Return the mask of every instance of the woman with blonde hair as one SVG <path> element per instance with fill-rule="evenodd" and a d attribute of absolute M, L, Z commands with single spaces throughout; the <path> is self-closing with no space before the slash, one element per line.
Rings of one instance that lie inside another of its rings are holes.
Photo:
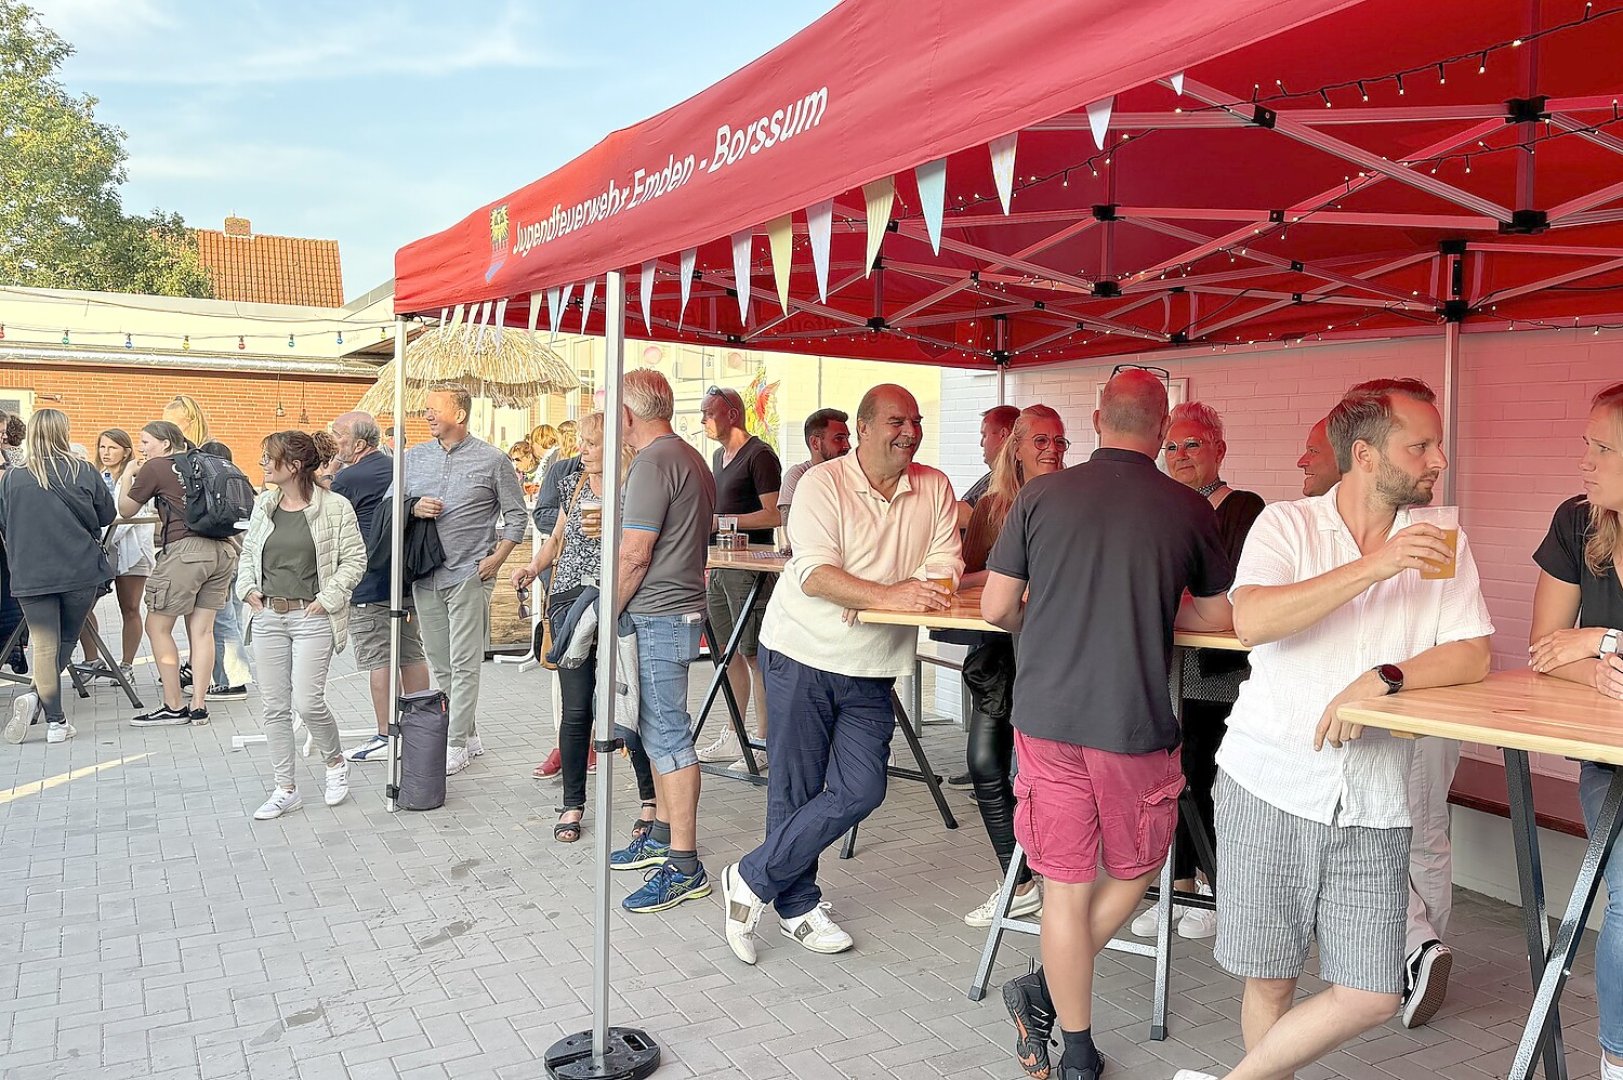
<path fill-rule="evenodd" d="M 47 724 L 47 742 L 58 744 L 75 735 L 73 727 L 66 722 L 61 695 L 61 676 L 89 612 L 114 576 L 101 545 L 101 532 L 117 517 L 112 496 L 94 468 L 71 453 L 68 416 L 56 409 L 41 409 L 33 415 L 26 437 L 26 466 L 0 472 L 0 530 L 10 573 L 10 586 L 28 624 L 33 652 L 33 690 L 13 699 L 11 717 L 3 732 L 6 741 L 19 744 L 42 711 Z"/>
<path fill-rule="evenodd" d="M 553 571 L 543 616 L 555 627 L 561 627 L 569 611 L 587 588 L 596 588 L 600 579 L 602 497 L 603 493 L 603 414 L 595 411 L 580 421 L 581 472 L 565 497 L 555 527 L 528 565 L 513 572 L 512 583 L 523 590 L 547 568 Z M 561 843 L 572 843 L 580 839 L 585 808 L 586 786 L 596 686 L 596 647 L 579 667 L 557 669 L 563 700 L 559 744 L 564 790 L 554 837 Z M 633 747 L 632 758 L 643 803 L 641 829 L 649 828 L 656 803 L 650 765 L 639 747 Z M 628 447 L 619 467 L 622 481 L 629 469 L 632 455 Z M 599 639 L 613 640 L 612 625 L 599 628 Z"/>
<path fill-rule="evenodd" d="M 1533 603 L 1530 652 L 1532 668 L 1540 672 L 1594 688 L 1609 699 L 1623 699 L 1623 656 L 1618 656 L 1623 629 L 1623 587 L 1619 557 L 1623 549 L 1623 382 L 1600 391 L 1593 399 L 1578 471 L 1585 491 L 1557 507 L 1549 531 L 1533 557 L 1540 570 Z M 1604 870 L 1608 899 L 1595 951 L 1599 1041 L 1602 1049 L 1600 1080 L 1623 1080 L 1623 858 L 1612 857 Z M 1603 805 L 1616 773 L 1614 767 L 1585 761 L 1580 768 L 1579 795 L 1589 835 L 1609 825 L 1601 820 Z"/>
<path fill-rule="evenodd" d="M 1011 639 L 1005 634 L 980 635 L 963 662 L 963 679 L 972 700 L 966 750 L 966 762 L 978 809 L 1002 870 L 1006 874 L 1013 855 L 1015 797 L 1009 777 L 1013 760 L 1013 727 L 1010 719 L 1015 658 Z M 1017 494 L 1032 478 L 1062 470 L 1069 443 L 1059 413 L 1041 404 L 1024 408 L 994 460 L 988 492 L 976 502 L 964 539 L 965 573 L 958 586 L 962 589 L 984 586 L 987 577 L 986 562 Z M 1031 915 L 1041 910 L 1042 896 L 1029 870 L 1022 870 L 1010 911 L 1013 916 Z M 993 889 L 990 899 L 963 917 L 967 925 L 979 928 L 990 927 L 999 892 Z"/>
<path fill-rule="evenodd" d="M 576 420 L 564 420 L 557 426 L 556 431 L 558 444 L 554 461 L 575 456 L 579 453 L 577 436 L 578 426 Z"/>
<path fill-rule="evenodd" d="M 197 399 L 183 394 L 178 394 L 164 406 L 161 418 L 176 425 L 194 446 L 199 446 L 211 440 L 209 426 L 204 412 Z"/>
<path fill-rule="evenodd" d="M 325 697 L 331 658 L 346 647 L 351 594 L 365 574 L 367 557 L 355 514 L 349 501 L 315 483 L 323 455 L 312 435 L 292 429 L 265 437 L 261 464 L 269 487 L 255 502 L 235 579 L 235 594 L 252 610 L 246 636 L 257 658 L 264 722 L 276 786 L 252 818 L 268 821 L 303 806 L 295 779 L 292 713 L 298 711 L 326 765 L 325 803 L 335 807 L 348 796 L 348 764 L 342 752 L 337 724 Z"/>
<path fill-rule="evenodd" d="M 543 423 L 534 428 L 527 440 L 534 455 L 538 462 L 537 473 L 542 475 L 558 456 L 559 438 L 557 431 L 551 424 Z"/>

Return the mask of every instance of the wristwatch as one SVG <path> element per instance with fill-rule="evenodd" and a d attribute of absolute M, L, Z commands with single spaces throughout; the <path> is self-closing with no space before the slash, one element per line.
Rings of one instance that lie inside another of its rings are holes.
<path fill-rule="evenodd" d="M 1615 628 L 1608 628 L 1603 636 L 1597 656 L 1603 657 L 1609 654 L 1619 652 L 1619 645 L 1620 631 Z"/>
<path fill-rule="evenodd" d="M 1391 664 L 1382 664 L 1373 669 L 1386 686 L 1388 695 L 1395 694 L 1403 688 L 1404 682 L 1404 674 L 1401 668 Z"/>

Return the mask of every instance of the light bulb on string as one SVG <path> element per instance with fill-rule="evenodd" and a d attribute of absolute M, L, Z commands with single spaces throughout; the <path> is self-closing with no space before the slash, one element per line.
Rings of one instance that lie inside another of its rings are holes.
<path fill-rule="evenodd" d="M 344 340 L 343 335 L 341 330 L 337 332 L 336 340 L 336 344 L 340 345 L 344 345 Z"/>
<path fill-rule="evenodd" d="M 131 334 L 126 333 L 124 341 L 124 347 L 127 349 L 133 349 L 133 344 Z"/>
<path fill-rule="evenodd" d="M 1405 89 L 1402 75 L 1398 74 L 1396 77 L 1397 89 L 1399 96 L 1405 96 Z"/>
<path fill-rule="evenodd" d="M 289 349 L 295 348 L 295 340 L 294 335 L 290 333 L 287 344 Z"/>
<path fill-rule="evenodd" d="M 1485 74 L 1486 70 L 1486 65 L 1488 53 L 1485 49 L 1481 54 L 1479 62 L 1478 75 Z"/>
<path fill-rule="evenodd" d="M 1439 78 L 1439 85 L 1446 85 L 1446 72 L 1443 64 L 1439 63 L 1437 66 Z"/>
<path fill-rule="evenodd" d="M 1331 108 L 1333 104 L 1329 96 L 1327 89 L 1321 89 L 1319 92 L 1324 102 L 1325 108 Z"/>
<path fill-rule="evenodd" d="M 70 344 L 70 337 L 69 332 L 65 329 L 63 332 L 61 340 L 61 344 L 65 346 Z"/>
<path fill-rule="evenodd" d="M 189 351 L 191 347 L 189 337 L 189 335 L 183 335 L 182 347 L 183 351 Z"/>
<path fill-rule="evenodd" d="M 245 336 L 239 335 L 237 346 L 238 350 L 245 350 Z"/>
<path fill-rule="evenodd" d="M 1364 82 L 1359 80 L 1355 83 L 1360 94 L 1362 101 L 1367 102 L 1370 100 Z"/>

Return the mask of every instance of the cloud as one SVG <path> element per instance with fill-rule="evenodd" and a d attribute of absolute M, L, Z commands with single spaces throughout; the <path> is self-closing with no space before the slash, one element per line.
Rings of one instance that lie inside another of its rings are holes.
<path fill-rule="evenodd" d="M 30 0 L 29 6 L 37 12 L 42 23 L 80 49 L 127 41 L 133 36 L 143 36 L 153 31 L 174 29 L 177 21 L 152 0 Z"/>

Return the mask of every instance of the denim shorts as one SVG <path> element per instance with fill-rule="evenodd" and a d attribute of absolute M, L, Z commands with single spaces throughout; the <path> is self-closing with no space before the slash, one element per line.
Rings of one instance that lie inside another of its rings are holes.
<path fill-rule="evenodd" d="M 702 627 L 700 615 L 630 615 L 637 634 L 639 693 L 639 737 L 655 771 L 665 775 L 697 764 L 688 708 L 688 668 L 698 656 Z"/>

